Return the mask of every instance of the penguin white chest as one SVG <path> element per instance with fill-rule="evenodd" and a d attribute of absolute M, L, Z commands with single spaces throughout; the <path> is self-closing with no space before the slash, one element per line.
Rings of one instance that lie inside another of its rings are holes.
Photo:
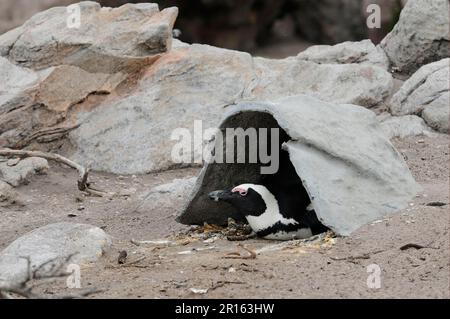
<path fill-rule="evenodd" d="M 294 224 L 294 225 L 299 223 L 296 220 L 291 218 L 285 218 L 280 212 L 279 206 L 277 201 L 273 194 L 269 192 L 266 188 L 260 187 L 256 185 L 251 186 L 260 194 L 264 201 L 266 206 L 266 210 L 261 214 L 257 216 L 250 215 L 246 216 L 247 221 L 252 228 L 256 232 L 272 227 L 278 223 L 286 225 Z"/>

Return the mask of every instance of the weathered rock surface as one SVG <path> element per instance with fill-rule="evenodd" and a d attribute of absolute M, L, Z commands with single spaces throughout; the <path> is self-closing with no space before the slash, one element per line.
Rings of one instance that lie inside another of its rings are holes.
<path fill-rule="evenodd" d="M 49 111 L 60 112 L 66 113 L 72 106 L 83 101 L 91 94 L 108 94 L 126 77 L 121 73 L 116 73 L 112 75 L 103 73 L 89 73 L 80 68 L 67 65 L 62 65 L 54 68 L 46 78 L 41 81 L 36 95 L 35 102 L 45 105 Z"/>
<path fill-rule="evenodd" d="M 445 58 L 450 56 L 449 27 L 450 27 L 449 14 L 449 0 L 408 0 L 405 6 L 401 12 L 400 19 L 393 29 L 383 40 L 380 45 L 386 53 L 393 67 L 397 68 L 399 72 L 409 75 L 413 73 L 423 65 Z"/>
<path fill-rule="evenodd" d="M 35 174 L 45 174 L 49 168 L 47 160 L 42 158 L 34 157 L 30 157 L 19 161 L 18 163 L 8 161 L 0 162 L 0 179 L 15 187 L 19 186 L 19 185 L 28 183 L 31 176 Z"/>
<path fill-rule="evenodd" d="M 450 133 L 449 123 L 450 119 L 450 115 L 449 104 L 450 98 L 449 91 L 441 96 L 442 103 L 434 103 L 426 108 L 422 113 L 423 118 L 429 126 L 438 131 L 444 133 Z"/>
<path fill-rule="evenodd" d="M 390 31 L 401 7 L 399 1 L 387 0 L 366 0 L 362 1 L 346 0 L 323 0 L 319 1 L 291 0 L 266 0 L 262 1 L 248 0 L 218 0 L 198 1 L 194 4 L 184 0 L 158 0 L 159 7 L 177 6 L 182 13 L 177 21 L 177 26 L 182 31 L 181 40 L 191 43 L 205 43 L 221 47 L 246 51 L 252 50 L 258 47 L 258 43 L 262 38 L 266 43 L 277 39 L 277 25 L 283 20 L 289 20 L 292 25 L 292 36 L 300 35 L 306 39 L 318 43 L 336 43 L 349 40 L 358 40 L 369 37 L 379 43 L 386 33 Z M 33 15 L 50 7 L 78 2 L 77 0 L 1 0 L 0 5 L 0 34 L 20 25 Z M 367 4 L 380 4 L 382 12 L 380 29 L 367 29 L 365 22 L 368 13 L 366 12 Z M 116 7 L 131 1 L 121 0 L 95 0 L 103 6 Z M 145 0 L 134 0 L 133 3 L 149 2 Z M 284 39 L 287 33 L 284 29 L 282 35 Z"/>
<path fill-rule="evenodd" d="M 23 203 L 20 197 L 19 193 L 16 192 L 11 185 L 1 180 L 0 181 L 0 207 L 7 207 L 13 205 L 23 205 Z"/>
<path fill-rule="evenodd" d="M 171 160 L 171 150 L 175 142 L 170 139 L 174 129 L 179 128 L 193 129 L 194 120 L 203 120 L 204 128 L 215 126 L 225 106 L 248 95 L 244 92 L 254 75 L 250 54 L 199 45 L 193 45 L 185 48 L 175 49 L 160 58 L 146 73 L 133 93 L 126 97 L 113 102 L 103 103 L 91 111 L 78 113 L 77 120 L 82 126 L 70 133 L 70 137 L 75 146 L 73 158 L 82 163 L 92 162 L 92 168 L 122 174 L 132 174 L 170 168 L 173 164 Z"/>
<path fill-rule="evenodd" d="M 0 146 L 17 147 L 22 147 L 36 138 L 46 141 L 56 139 L 60 136 L 64 136 L 64 127 L 71 127 L 70 120 L 67 124 L 63 123 L 73 107 L 85 101 L 92 95 L 103 97 L 108 95 L 125 79 L 125 75 L 119 72 L 114 74 L 94 73 L 87 72 L 80 68 L 67 65 L 55 66 L 36 73 L 28 69 L 14 66 L 11 77 L 19 77 L 28 75 L 30 82 L 25 82 L 22 89 L 12 89 L 7 85 L 5 94 L 0 91 Z M 62 128 L 59 130 L 59 123 Z"/>
<path fill-rule="evenodd" d="M 81 126 L 69 134 L 76 148 L 74 158 L 83 163 L 91 163 L 93 168 L 121 174 L 131 174 L 166 169 L 173 165 L 170 154 L 175 141 L 171 141 L 171 133 L 177 128 L 193 129 L 194 120 L 203 120 L 203 128 L 216 127 L 224 108 L 238 101 L 281 97 L 287 95 L 302 93 L 310 94 L 327 101 L 335 101 L 370 106 L 380 103 L 390 92 L 392 85 L 392 78 L 390 74 L 377 66 L 353 64 L 338 65 L 334 64 L 320 64 L 295 58 L 276 60 L 252 58 L 249 54 L 202 45 L 180 46 L 167 53 L 148 69 L 135 92 L 127 97 L 112 103 L 104 103 L 92 111 L 77 114 Z"/>
<path fill-rule="evenodd" d="M 449 122 L 449 112 L 450 68 L 450 59 L 447 58 L 433 63 L 428 64 L 422 67 L 407 80 L 396 94 L 391 98 L 390 105 L 391 112 L 395 115 L 401 115 L 414 114 L 421 115 L 431 127 L 441 132 L 448 132 Z"/>
<path fill-rule="evenodd" d="M 27 102 L 25 101 L 29 98 L 25 92 L 37 84 L 39 79 L 38 75 L 34 71 L 14 65 L 6 59 L 0 56 L 0 74 L 1 78 L 0 95 L 0 115 L 10 112 L 16 105 Z"/>
<path fill-rule="evenodd" d="M 68 263 L 83 264 L 96 261 L 111 244 L 111 238 L 104 231 L 97 227 L 83 224 L 63 223 L 55 223 L 34 230 L 24 235 L 13 242 L 0 253 L 0 286 L 9 283 L 19 281 L 25 277 L 27 269 L 27 262 L 23 257 L 30 258 L 32 270 L 48 262 L 50 262 L 49 267 L 53 264 L 51 261 L 55 260 L 55 263 L 59 263 L 64 262 L 67 257 L 73 255 Z M 45 267 L 44 271 L 49 270 Z"/>
<path fill-rule="evenodd" d="M 329 45 L 317 45 L 309 47 L 303 52 L 299 53 L 297 57 L 303 60 L 324 64 L 344 64 L 357 63 L 377 65 L 387 70 L 389 66 L 389 62 L 386 55 L 382 49 L 376 46 L 369 40 L 364 40 L 357 42 L 345 42 L 331 46 Z"/>
<path fill-rule="evenodd" d="M 82 19 L 82 23 L 76 28 L 68 27 L 67 22 L 71 13 L 67 11 L 65 7 L 55 7 L 34 16 L 22 26 L 7 33 L 0 38 L 0 54 L 17 64 L 36 69 L 41 69 L 51 66 L 65 64 L 77 66 L 87 71 L 97 73 L 114 73 L 121 70 L 141 67 L 152 63 L 157 55 L 171 49 L 172 29 L 178 13 L 177 8 L 169 8 L 160 12 L 157 4 L 128 4 L 116 9 L 102 8 L 98 3 L 86 1 L 79 3 Z"/>
<path fill-rule="evenodd" d="M 222 49 L 204 45 L 190 45 L 177 41 L 171 49 L 171 36 L 165 37 L 165 25 L 171 30 L 176 14 L 176 9 L 168 9 L 158 12 L 157 7 L 149 4 L 127 5 L 116 9 L 102 8 L 92 2 L 83 2 L 82 6 L 86 19 L 82 28 L 69 31 L 62 25 L 65 8 L 57 8 L 38 14 L 21 27 L 0 36 L 0 47 L 11 62 L 38 68 L 49 67 L 38 72 L 37 85 L 33 85 L 31 92 L 17 92 L 27 98 L 26 102 L 8 104 L 10 112 L 0 113 L 0 146 L 16 148 L 31 145 L 46 149 L 51 142 L 66 155 L 97 170 L 123 174 L 143 173 L 171 168 L 178 164 L 172 162 L 171 151 L 176 142 L 170 138 L 176 128 L 193 129 L 194 120 L 201 120 L 204 128 L 217 127 L 225 107 L 244 100 L 266 100 L 297 94 L 308 94 L 325 101 L 356 104 L 368 107 L 379 105 L 390 95 L 393 85 L 392 76 L 385 69 L 382 55 L 369 41 L 324 48 L 334 58 L 326 60 L 320 53 L 315 61 L 306 60 L 300 56 L 277 60 L 254 58 L 247 53 Z M 162 37 L 166 44 L 154 50 L 141 43 Z M 138 72 L 132 68 L 122 68 L 121 60 L 140 66 Z M 152 60 L 144 66 L 133 63 L 142 58 Z M 56 51 L 51 48 L 56 38 L 60 50 Z M 63 148 L 60 141 L 67 141 Z"/>
<path fill-rule="evenodd" d="M 158 194 L 174 194 L 179 197 L 183 197 L 183 194 L 190 191 L 196 180 L 196 177 L 192 177 L 190 178 L 178 179 L 174 179 L 172 182 L 165 184 L 157 186 L 151 189 L 150 194 L 157 194 L 157 196 L 159 196 Z"/>
<path fill-rule="evenodd" d="M 66 5 L 79 1 L 73 0 L 35 0 L 31 1 L 27 0 L 2 0 L 0 3 L 0 34 L 19 26 L 28 19 L 35 14 L 39 12 L 47 9 L 54 6 L 62 5 Z"/>
<path fill-rule="evenodd" d="M 386 134 L 390 139 L 398 137 L 399 138 L 404 138 L 412 136 L 421 135 L 427 135 L 431 134 L 431 130 L 426 124 L 423 119 L 415 115 L 406 115 L 404 116 L 394 116 L 396 117 L 389 116 L 381 121 L 381 126 Z"/>
<path fill-rule="evenodd" d="M 142 204 L 139 209 L 142 211 L 147 211 L 151 209 L 173 209 L 177 207 L 182 207 L 186 198 L 190 195 L 197 179 L 196 177 L 189 177 L 181 179 L 174 179 L 172 182 L 154 187 L 147 193 L 141 196 Z M 174 215 L 176 212 L 174 210 Z"/>
<path fill-rule="evenodd" d="M 258 76 L 256 84 L 253 89 L 254 99 L 268 99 L 297 94 L 307 94 L 325 101 L 340 103 L 349 103 L 369 107 L 375 106 L 384 100 L 389 94 L 393 86 L 393 81 L 390 74 L 378 66 L 354 64 L 320 64 L 295 58 L 289 58 L 281 60 L 275 60 L 259 58 L 255 58 L 254 62 Z"/>
<path fill-rule="evenodd" d="M 347 235 L 362 225 L 405 207 L 420 188 L 415 181 L 402 157 L 389 141 L 378 122 L 374 113 L 361 107 L 347 104 L 339 105 L 326 102 L 304 95 L 298 95 L 271 102 L 243 102 L 232 108 L 221 123 L 220 129 L 243 127 L 267 127 L 271 119 L 289 135 L 290 140 L 282 145 L 289 153 L 290 159 L 308 194 L 320 220 L 338 234 Z M 237 217 L 236 212 L 232 206 L 211 201 L 208 197 L 209 192 L 241 183 L 258 183 L 261 177 L 260 166 L 225 163 L 210 163 L 203 168 L 186 209 L 179 217 L 179 221 L 186 224 L 207 222 L 224 224 L 229 216 Z"/>

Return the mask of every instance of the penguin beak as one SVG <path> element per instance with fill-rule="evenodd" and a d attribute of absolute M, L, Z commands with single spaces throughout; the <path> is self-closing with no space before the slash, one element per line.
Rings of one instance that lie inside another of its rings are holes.
<path fill-rule="evenodd" d="M 231 194 L 229 191 L 219 190 L 217 190 L 212 192 L 208 195 L 210 199 L 217 202 L 217 201 L 221 200 L 225 200 L 229 198 Z"/>

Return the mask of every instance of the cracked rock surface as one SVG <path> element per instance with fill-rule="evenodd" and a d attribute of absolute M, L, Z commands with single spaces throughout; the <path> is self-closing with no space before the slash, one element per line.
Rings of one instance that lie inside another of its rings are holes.
<path fill-rule="evenodd" d="M 390 102 L 390 109 L 393 115 L 405 115 L 412 114 L 421 115 L 427 124 L 434 129 L 443 133 L 449 133 L 449 119 L 450 115 L 449 106 L 450 94 L 449 96 L 450 78 L 450 59 L 446 58 L 423 66 L 407 80 L 396 94 L 395 93 Z"/>

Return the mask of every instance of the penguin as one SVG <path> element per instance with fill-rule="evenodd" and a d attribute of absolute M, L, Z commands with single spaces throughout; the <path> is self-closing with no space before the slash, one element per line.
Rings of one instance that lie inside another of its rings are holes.
<path fill-rule="evenodd" d="M 281 197 L 281 201 L 278 201 L 274 194 L 271 193 L 268 188 L 263 185 L 253 184 L 241 184 L 241 185 L 225 190 L 212 191 L 209 195 L 210 199 L 217 201 L 223 201 L 233 205 L 246 220 L 257 236 L 265 239 L 280 240 L 303 239 L 324 232 L 329 229 L 320 223 L 310 203 L 304 212 L 298 211 L 295 206 L 292 206 L 293 202 L 286 201 L 286 197 Z"/>
<path fill-rule="evenodd" d="M 209 193 L 210 200 L 227 202 L 236 208 L 243 218 L 245 218 L 252 229 L 258 237 L 275 240 L 286 240 L 307 238 L 317 234 L 325 232 L 329 229 L 321 223 L 317 217 L 310 199 L 288 156 L 287 152 L 283 151 L 280 154 L 280 164 L 278 172 L 272 175 L 262 176 L 259 184 L 246 183 L 223 190 L 217 190 Z"/>

